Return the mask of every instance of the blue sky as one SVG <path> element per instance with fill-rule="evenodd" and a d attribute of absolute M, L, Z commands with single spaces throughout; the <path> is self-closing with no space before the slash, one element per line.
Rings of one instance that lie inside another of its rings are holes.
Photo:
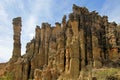
<path fill-rule="evenodd" d="M 19 16 L 22 17 L 22 33 L 21 37 L 22 47 L 22 54 L 26 53 L 25 52 L 25 49 L 26 43 L 30 41 L 33 38 L 35 30 L 36 25 L 41 25 L 42 22 L 47 22 L 53 25 L 54 25 L 55 22 L 61 22 L 62 18 L 64 14 L 68 14 L 72 12 L 72 5 L 75 4 L 81 6 L 87 7 L 90 11 L 96 10 L 101 15 L 107 15 L 109 20 L 110 21 L 114 21 L 118 23 L 120 23 L 120 4 L 119 6 L 120 0 L 0 0 L 0 58 L 6 60 L 4 61 L 10 60 L 8 59 L 12 56 L 13 44 L 13 34 L 12 23 L 12 19 Z"/>

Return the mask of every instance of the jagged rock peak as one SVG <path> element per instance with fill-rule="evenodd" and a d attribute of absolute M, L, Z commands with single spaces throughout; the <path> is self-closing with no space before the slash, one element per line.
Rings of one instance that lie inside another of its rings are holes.
<path fill-rule="evenodd" d="M 51 26 L 51 24 L 47 23 L 42 23 L 42 29 L 44 29 Z"/>
<path fill-rule="evenodd" d="M 57 22 L 56 21 L 55 25 L 61 26 L 61 23 Z"/>
<path fill-rule="evenodd" d="M 78 14 L 84 14 L 82 13 L 86 14 L 84 13 L 89 13 L 89 10 L 85 7 L 80 7 L 74 4 L 73 3 L 73 7 L 72 10 L 73 8 L 73 13 Z"/>

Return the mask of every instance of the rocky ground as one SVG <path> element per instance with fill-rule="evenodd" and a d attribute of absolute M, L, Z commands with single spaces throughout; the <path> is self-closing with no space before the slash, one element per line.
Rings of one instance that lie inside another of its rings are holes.
<path fill-rule="evenodd" d="M 106 68 L 96 69 L 92 69 L 91 71 L 87 70 L 86 70 L 82 72 L 81 70 L 81 74 L 77 80 L 120 80 L 120 68 L 108 68 L 104 67 Z M 0 80 L 14 80 L 13 75 L 10 73 L 6 73 L 3 75 L 2 73 L 2 77 L 1 75 Z M 57 80 L 71 80 L 73 79 L 70 79 L 70 76 L 66 74 L 64 74 L 60 76 L 59 77 Z M 0 68 L 3 68 L 1 69 L 0 69 L 0 73 L 4 72 L 5 69 L 3 67 L 5 66 L 0 66 Z M 42 80 L 40 79 L 34 79 L 37 80 Z M 56 73 L 55 75 L 57 75 Z M 32 80 L 31 78 L 30 80 Z M 63 78 L 64 76 L 64 79 Z"/>

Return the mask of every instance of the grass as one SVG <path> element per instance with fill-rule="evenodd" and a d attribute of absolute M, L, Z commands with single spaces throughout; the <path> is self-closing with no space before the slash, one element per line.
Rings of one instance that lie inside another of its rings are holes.
<path fill-rule="evenodd" d="M 97 80 L 106 80 L 104 79 L 108 76 L 114 76 L 119 73 L 120 69 L 120 68 L 109 68 L 107 69 L 98 69 L 93 71 L 93 76 L 97 78 Z"/>

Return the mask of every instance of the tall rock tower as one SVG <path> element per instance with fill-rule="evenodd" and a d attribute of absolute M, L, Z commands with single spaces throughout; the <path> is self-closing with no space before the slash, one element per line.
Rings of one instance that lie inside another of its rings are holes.
<path fill-rule="evenodd" d="M 16 17 L 18 18 L 14 18 L 13 21 L 13 30 L 14 34 L 13 38 L 14 42 L 13 47 L 13 53 L 12 58 L 13 60 L 17 60 L 17 58 L 21 56 L 21 38 L 20 40 L 21 36 L 21 28 L 22 26 L 21 21 L 21 17 Z"/>

